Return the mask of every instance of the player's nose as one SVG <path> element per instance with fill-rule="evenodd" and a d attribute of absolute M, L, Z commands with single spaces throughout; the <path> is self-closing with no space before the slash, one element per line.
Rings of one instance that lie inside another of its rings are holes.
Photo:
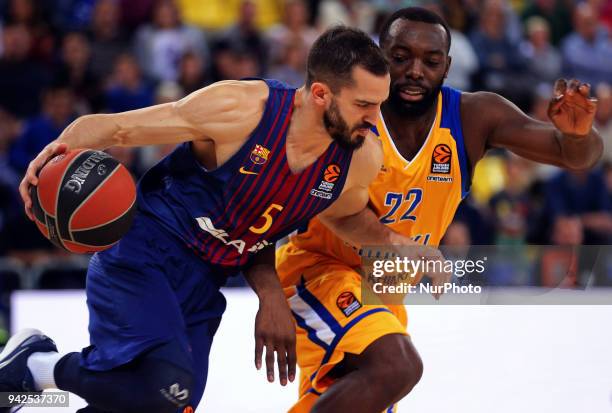
<path fill-rule="evenodd" d="M 406 75 L 408 78 L 415 79 L 421 79 L 423 76 L 423 64 L 420 59 L 412 59 L 412 62 L 407 66 L 406 71 Z"/>

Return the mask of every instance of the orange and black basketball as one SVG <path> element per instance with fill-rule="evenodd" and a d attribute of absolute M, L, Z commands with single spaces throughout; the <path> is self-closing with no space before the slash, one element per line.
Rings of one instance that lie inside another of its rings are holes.
<path fill-rule="evenodd" d="M 442 144 L 440 144 L 435 147 L 433 157 L 436 163 L 444 164 L 445 163 L 449 162 L 451 155 L 451 150 L 448 145 Z"/>
<path fill-rule="evenodd" d="M 71 151 L 53 158 L 39 172 L 39 183 L 30 190 L 36 224 L 44 236 L 60 247 L 75 253 L 88 253 L 104 250 L 116 243 L 130 228 L 135 211 L 136 199 L 136 187 L 128 170 L 106 152 L 80 149 Z"/>

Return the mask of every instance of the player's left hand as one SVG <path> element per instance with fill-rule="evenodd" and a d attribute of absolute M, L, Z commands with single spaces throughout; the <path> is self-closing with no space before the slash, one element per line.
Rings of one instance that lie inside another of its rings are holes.
<path fill-rule="evenodd" d="M 282 293 L 273 292 L 266 295 L 261 295 L 259 308 L 255 322 L 255 364 L 258 371 L 262 365 L 262 357 L 264 346 L 266 350 L 265 360 L 268 382 L 274 382 L 275 352 L 278 365 L 279 380 L 282 386 L 286 385 L 288 380 L 293 382 L 296 375 L 296 332 L 293 318 L 285 297 Z"/>
<path fill-rule="evenodd" d="M 568 82 L 564 79 L 558 79 L 554 85 L 554 96 L 548 107 L 548 115 L 555 127 L 565 135 L 582 136 L 588 135 L 591 130 L 597 107 L 597 99 L 590 97 L 590 85 L 573 79 Z"/>

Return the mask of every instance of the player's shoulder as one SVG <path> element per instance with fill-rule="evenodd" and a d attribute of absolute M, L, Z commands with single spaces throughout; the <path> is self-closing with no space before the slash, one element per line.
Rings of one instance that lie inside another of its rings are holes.
<path fill-rule="evenodd" d="M 369 133 L 361 147 L 354 151 L 349 172 L 348 180 L 351 182 L 365 183 L 367 184 L 375 178 L 383 162 L 383 151 L 381 143 L 373 133 Z"/>
<path fill-rule="evenodd" d="M 224 100 L 230 104 L 237 106 L 243 105 L 247 102 L 251 104 L 258 102 L 265 102 L 269 95 L 269 88 L 266 82 L 261 80 L 224 80 L 212 84 L 202 89 L 208 91 L 212 97 L 217 97 Z"/>
<path fill-rule="evenodd" d="M 479 112 L 490 114 L 500 110 L 503 110 L 512 104 L 507 99 L 497 93 L 485 91 L 477 91 L 473 92 L 461 92 L 461 109 L 470 113 L 481 113 Z M 485 117 L 477 117 L 480 118 L 487 118 Z"/>

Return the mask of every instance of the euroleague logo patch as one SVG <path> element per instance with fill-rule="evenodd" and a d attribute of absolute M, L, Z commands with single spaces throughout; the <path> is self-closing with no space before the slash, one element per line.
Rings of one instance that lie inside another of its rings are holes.
<path fill-rule="evenodd" d="M 193 407 L 189 406 L 188 406 L 184 408 L 183 413 L 194 413 L 194 411 Z"/>
<path fill-rule="evenodd" d="M 438 144 L 434 149 L 432 155 L 431 173 L 438 174 L 449 174 L 451 167 L 452 152 L 449 146 L 445 144 Z"/>
<path fill-rule="evenodd" d="M 337 299 L 337 305 L 339 309 L 343 312 L 346 317 L 348 317 L 356 311 L 361 308 L 361 303 L 357 299 L 353 293 L 349 291 L 345 291 L 340 294 Z"/>
<path fill-rule="evenodd" d="M 338 180 L 340 173 L 340 169 L 339 165 L 335 164 L 330 164 L 326 169 L 324 175 L 324 181 L 332 183 Z"/>
<path fill-rule="evenodd" d="M 338 180 L 340 176 L 341 170 L 340 166 L 336 164 L 329 164 L 323 173 L 323 178 L 320 183 L 318 188 L 314 188 L 310 190 L 310 195 L 324 199 L 331 199 L 333 190 L 335 185 L 334 183 Z"/>

